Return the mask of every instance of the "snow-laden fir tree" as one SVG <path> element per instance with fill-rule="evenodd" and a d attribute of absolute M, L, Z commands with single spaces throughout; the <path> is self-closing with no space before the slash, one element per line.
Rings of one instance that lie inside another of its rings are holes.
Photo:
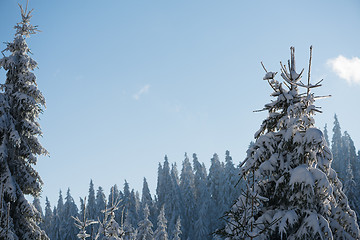
<path fill-rule="evenodd" d="M 281 64 L 283 85 L 274 79 L 275 73 L 267 72 L 264 78 L 274 90 L 272 96 L 276 98 L 263 109 L 268 111 L 269 115 L 263 122 L 260 129 L 255 135 L 256 142 L 247 152 L 247 156 L 241 170 L 241 174 L 247 181 L 247 189 L 239 198 L 228 213 L 228 222 L 224 230 L 224 235 L 229 239 L 359 239 L 360 235 L 354 211 L 350 209 L 346 195 L 342 192 L 342 185 L 337 176 L 336 172 L 331 168 L 332 154 L 326 143 L 323 133 L 314 126 L 314 120 L 312 116 L 318 109 L 314 106 L 315 96 L 310 92 L 310 88 L 319 87 L 320 83 L 310 84 L 311 53 L 309 64 L 308 83 L 304 84 L 301 80 L 302 72 L 298 74 L 295 68 L 294 48 L 292 46 L 290 60 L 287 67 Z M 307 90 L 300 93 L 299 88 Z"/>
<path fill-rule="evenodd" d="M 206 169 L 204 164 L 200 164 L 196 155 L 197 154 L 193 154 L 194 178 L 195 195 L 195 199 L 196 205 L 195 203 L 196 210 L 194 218 L 195 220 L 195 226 L 194 239 L 200 239 L 205 240 L 211 238 L 210 221 L 209 214 L 210 213 L 209 209 L 210 201 L 211 201 L 210 197 L 210 193 L 207 186 L 207 174 Z"/>
<path fill-rule="evenodd" d="M 170 233 L 174 230 L 176 223 L 176 219 L 180 217 L 184 208 L 182 200 L 182 197 L 180 187 L 180 181 L 176 163 L 175 163 L 171 165 L 171 170 L 170 175 L 171 179 L 170 186 L 167 199 L 167 203 L 166 208 L 168 209 L 168 213 L 169 215 L 165 217 L 169 217 L 168 222 L 168 232 Z"/>
<path fill-rule="evenodd" d="M 163 206 L 160 211 L 159 215 L 158 216 L 157 228 L 155 232 L 154 233 L 154 240 L 168 240 L 167 227 L 167 220 L 165 216 L 164 206 Z"/>
<path fill-rule="evenodd" d="M 47 151 L 43 148 L 38 140 L 38 136 L 42 134 L 38 120 L 39 115 L 43 110 L 42 108 L 45 104 L 45 100 L 42 94 L 37 87 L 35 74 L 32 71 L 37 67 L 37 63 L 29 55 L 30 51 L 25 39 L 38 31 L 36 26 L 30 25 L 31 11 L 24 10 L 20 5 L 21 11 L 21 20 L 15 27 L 16 31 L 14 40 L 7 43 L 7 47 L 3 52 L 10 51 L 10 56 L 4 56 L 0 61 L 0 67 L 4 68 L 6 72 L 6 79 L 5 84 L 1 84 L 2 91 L 0 99 L 1 103 L 0 111 L 0 181 L 4 187 L 4 192 L 1 203 L 0 209 L 1 213 L 0 226 L 0 238 L 5 239 L 48 239 L 45 233 L 36 224 L 40 218 L 38 211 L 26 200 L 25 195 L 31 195 L 35 197 L 39 195 L 41 191 L 42 181 L 38 173 L 32 166 L 36 164 L 38 155 L 46 155 Z"/>
<path fill-rule="evenodd" d="M 239 181 L 238 170 L 234 165 L 229 151 L 226 151 L 225 156 L 225 167 L 224 171 L 225 179 L 224 188 L 225 203 L 224 203 L 227 210 L 231 205 L 232 205 L 239 195 L 240 193 L 239 188 L 235 187 L 238 181 Z"/>
<path fill-rule="evenodd" d="M 136 230 L 131 223 L 131 218 L 127 216 L 129 215 L 128 211 L 126 211 L 125 216 L 125 220 L 122 227 L 123 227 L 124 234 L 123 237 L 124 240 L 135 240 L 136 238 L 137 232 Z"/>
<path fill-rule="evenodd" d="M 116 220 L 115 219 L 115 213 L 119 208 L 120 201 L 119 198 L 113 199 L 115 198 L 112 198 L 110 206 L 105 208 L 102 212 L 104 214 L 103 221 L 98 223 L 100 225 L 95 238 L 97 240 L 122 240 L 122 238 L 124 234 L 123 230 Z M 114 196 L 113 193 L 115 192 L 112 192 L 112 197 Z"/>
<path fill-rule="evenodd" d="M 135 227 L 139 220 L 140 205 L 140 201 L 138 192 L 135 193 L 134 189 L 132 189 L 130 193 L 127 212 L 128 210 L 128 216 L 130 223 Z"/>
<path fill-rule="evenodd" d="M 143 210 L 145 207 L 145 205 L 148 205 L 149 211 L 150 213 L 149 218 L 152 223 L 156 218 L 155 216 L 156 210 L 156 205 L 155 205 L 150 192 L 146 178 L 144 178 L 143 182 L 142 195 L 140 209 L 140 218 L 138 219 L 144 219 Z M 137 223 L 136 225 L 133 226 L 137 226 Z"/>
<path fill-rule="evenodd" d="M 51 231 L 50 232 L 46 232 L 48 233 L 51 240 L 60 240 L 62 239 L 60 234 L 60 230 L 62 227 L 62 226 L 59 214 L 58 215 L 58 211 L 56 207 L 54 207 L 53 212 L 53 218 L 51 223 L 52 223 Z"/>
<path fill-rule="evenodd" d="M 102 221 L 103 219 L 103 217 L 101 213 L 101 210 L 105 209 L 106 203 L 106 197 L 104 193 L 103 188 L 100 186 L 99 185 L 96 195 L 96 218 L 93 220 L 98 219 L 100 220 L 98 221 Z"/>
<path fill-rule="evenodd" d="M 74 223 L 75 223 L 75 221 L 73 217 L 78 217 L 78 209 L 70 193 L 70 189 L 68 188 L 66 196 L 63 210 L 62 215 L 62 219 L 63 219 L 61 231 L 60 233 L 61 239 L 68 240 L 76 240 L 77 238 L 76 236 L 78 232 L 78 230 Z"/>
<path fill-rule="evenodd" d="M 53 216 L 53 212 L 52 212 L 50 203 L 47 197 L 46 196 L 45 205 L 45 212 L 43 225 L 43 229 L 47 234 L 50 239 L 53 239 L 50 237 L 52 237 L 50 233 L 54 230 L 52 228 Z"/>
<path fill-rule="evenodd" d="M 191 238 L 194 233 L 194 223 L 193 225 L 194 219 L 195 206 L 194 191 L 194 173 L 190 162 L 188 157 L 185 152 L 185 158 L 183 162 L 180 177 L 180 190 L 182 194 L 183 212 L 181 217 L 182 221 L 183 233 L 183 239 Z"/>
<path fill-rule="evenodd" d="M 91 219 L 95 219 L 96 217 L 97 210 L 96 209 L 96 201 L 95 194 L 94 185 L 92 180 L 90 180 L 88 196 L 87 200 L 86 213 L 88 218 Z"/>
<path fill-rule="evenodd" d="M 224 165 L 219 159 L 218 155 L 215 153 L 211 160 L 211 165 L 209 169 L 208 182 L 208 188 L 211 196 L 210 201 L 210 208 L 212 209 L 210 219 L 211 232 L 212 232 L 221 227 L 223 227 L 222 221 L 220 219 L 223 215 L 226 210 L 225 205 L 225 199 L 224 192 L 225 190 Z"/>
<path fill-rule="evenodd" d="M 139 220 L 137 231 L 136 240 L 153 240 L 153 231 L 152 229 L 153 225 L 151 221 L 149 219 L 149 213 L 150 215 L 149 209 L 147 205 L 146 204 L 143 210 L 144 212 L 144 219 L 140 221 Z"/>
<path fill-rule="evenodd" d="M 328 147 L 330 147 L 329 136 L 328 135 L 327 124 L 325 124 L 324 131 L 324 137 L 326 141 Z"/>
<path fill-rule="evenodd" d="M 34 203 L 32 203 L 35 208 L 39 213 L 41 217 L 41 218 L 37 220 L 39 221 L 37 223 L 42 230 L 45 230 L 43 226 L 44 217 L 40 201 L 40 199 L 37 195 L 35 198 L 34 196 L 33 202 Z"/>
<path fill-rule="evenodd" d="M 334 121 L 333 132 L 331 148 L 333 156 L 332 168 L 337 172 L 338 177 L 341 181 L 345 182 L 347 167 L 348 164 L 344 161 L 348 161 L 347 160 L 344 155 L 343 139 L 342 136 L 340 124 L 338 120 L 336 113 L 334 116 Z"/>
<path fill-rule="evenodd" d="M 72 217 L 75 221 L 74 225 L 79 229 L 79 233 L 76 235 L 79 239 L 84 240 L 88 238 L 89 236 L 92 239 L 91 235 L 86 232 L 86 228 L 93 224 L 97 223 L 98 222 L 87 218 L 86 213 L 87 213 L 86 204 L 86 196 L 85 199 L 81 201 L 82 205 L 81 208 L 82 208 L 80 216 L 72 216 Z"/>
<path fill-rule="evenodd" d="M 358 164 L 354 143 L 349 134 L 345 131 L 342 138 L 343 142 L 342 147 L 343 145 L 343 153 L 344 158 L 342 163 L 346 165 L 346 175 L 344 181 L 344 192 L 348 198 L 350 207 L 356 212 L 357 216 L 358 224 L 360 219 L 360 186 L 359 188 L 360 183 L 359 178 L 360 180 L 359 171 L 359 162 Z"/>
<path fill-rule="evenodd" d="M 172 240 L 181 240 L 181 239 L 180 235 L 182 234 L 181 227 L 181 222 L 180 217 L 178 217 L 176 223 L 173 233 L 173 237 Z"/>
<path fill-rule="evenodd" d="M 142 193 L 141 204 L 141 209 L 144 209 L 146 203 L 149 206 L 151 206 L 153 202 L 152 198 L 148 185 L 146 178 L 144 176 L 143 183 Z M 142 214 L 141 216 L 143 217 Z"/>

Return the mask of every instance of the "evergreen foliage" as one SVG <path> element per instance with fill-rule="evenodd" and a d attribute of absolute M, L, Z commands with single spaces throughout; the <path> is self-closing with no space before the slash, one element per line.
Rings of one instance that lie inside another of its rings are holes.
<path fill-rule="evenodd" d="M 181 240 L 181 239 L 180 235 L 182 234 L 181 229 L 181 222 L 180 217 L 178 217 L 176 223 L 175 228 L 173 233 L 173 237 L 172 240 Z"/>
<path fill-rule="evenodd" d="M 149 213 L 150 215 L 149 209 L 147 205 L 146 204 L 143 210 L 145 212 L 143 213 L 144 217 L 144 219 L 139 222 L 137 231 L 136 240 L 152 240 L 153 238 L 153 231 L 152 229 L 153 225 L 149 219 Z"/>
<path fill-rule="evenodd" d="M 356 222 L 356 214 L 350 208 L 346 197 L 342 190 L 342 185 L 335 172 L 331 167 L 332 155 L 322 132 L 314 126 L 314 120 L 311 116 L 318 110 L 313 104 L 316 98 L 310 92 L 310 88 L 319 87 L 319 83 L 310 85 L 310 66 L 307 86 L 301 82 L 302 70 L 300 74 L 296 73 L 295 64 L 294 48 L 291 48 L 291 57 L 288 70 L 282 65 L 282 77 L 288 89 L 284 89 L 280 83 L 273 78 L 277 73 L 267 72 L 264 78 L 275 91 L 271 95 L 277 99 L 266 105 L 264 109 L 269 112 L 269 116 L 263 122 L 259 131 L 255 133 L 256 142 L 247 152 L 247 157 L 240 173 L 247 181 L 247 187 L 228 213 L 228 223 L 222 233 L 229 239 L 359 239 L 360 235 L 359 228 Z M 305 93 L 299 93 L 299 86 L 308 89 Z"/>
<path fill-rule="evenodd" d="M 0 93 L 0 173 L 1 191 L 2 191 L 0 204 L 0 239 L 19 239 L 23 240 L 32 239 L 48 239 L 44 231 L 42 231 L 36 223 L 40 223 L 41 215 L 33 205 L 26 200 L 25 195 L 39 196 L 43 182 L 37 172 L 32 166 L 36 164 L 38 155 L 46 155 L 47 151 L 43 148 L 38 140 L 38 136 L 42 134 L 38 121 L 39 115 L 43 110 L 43 106 L 45 106 L 45 99 L 37 87 L 35 74 L 32 72 L 37 66 L 37 62 L 29 56 L 30 50 L 26 41 L 27 37 L 38 32 L 37 27 L 30 24 L 31 15 L 32 11 L 24 10 L 20 5 L 21 13 L 21 21 L 14 26 L 16 31 L 14 40 L 6 44 L 6 49 L 1 53 L 10 52 L 10 56 L 5 56 L 0 59 L 0 65 L 6 72 L 6 78 L 5 83 L 0 85 L 3 92 Z"/>
<path fill-rule="evenodd" d="M 163 206 L 160 211 L 158 218 L 157 227 L 156 231 L 154 233 L 154 240 L 168 240 L 167 227 L 167 220 L 165 217 L 165 215 L 164 206 Z"/>
<path fill-rule="evenodd" d="M 193 226 L 194 219 L 195 205 L 194 196 L 195 192 L 194 185 L 194 173 L 190 162 L 188 157 L 185 152 L 185 158 L 183 162 L 180 178 L 180 190 L 182 194 L 181 199 L 182 197 L 183 210 L 181 218 L 182 220 L 183 228 L 188 230 L 183 232 L 183 237 L 186 239 L 191 236 L 193 236 L 194 230 L 194 224 Z"/>

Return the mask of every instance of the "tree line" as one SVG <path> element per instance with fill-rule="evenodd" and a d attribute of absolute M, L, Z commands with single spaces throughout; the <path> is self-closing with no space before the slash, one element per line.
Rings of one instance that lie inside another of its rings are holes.
<path fill-rule="evenodd" d="M 214 239 L 213 233 L 224 226 L 225 222 L 222 218 L 239 196 L 246 185 L 244 180 L 239 181 L 240 165 L 233 162 L 229 151 L 226 151 L 224 162 L 220 160 L 217 154 L 212 155 L 209 171 L 204 164 L 199 161 L 196 154 L 192 155 L 192 160 L 185 154 L 180 175 L 176 163 L 170 164 L 166 155 L 163 162 L 158 165 L 156 194 L 151 194 L 146 179 L 143 179 L 143 187 L 141 193 L 130 188 L 129 183 L 125 181 L 121 190 L 116 184 L 112 186 L 107 197 L 102 186 L 95 189 L 92 179 L 90 182 L 86 205 L 86 215 L 88 219 L 103 221 L 105 205 L 110 208 L 112 200 L 117 198 L 120 202 L 119 208 L 114 212 L 116 221 L 124 233 L 130 236 L 125 239 L 137 239 L 136 234 L 143 230 L 140 222 L 147 221 L 152 225 L 147 230 L 149 236 L 153 236 L 159 225 L 165 229 L 169 240 L 179 236 L 179 228 L 181 232 L 181 239 Z M 360 212 L 359 203 L 360 181 L 360 151 L 356 152 L 355 145 L 348 132 L 342 133 L 338 119 L 335 114 L 331 142 L 329 139 L 327 125 L 324 129 L 324 136 L 333 153 L 333 159 L 332 166 L 343 184 L 343 188 L 348 198 L 351 209 L 355 210 L 359 221 Z M 77 206 L 68 188 L 65 199 L 60 191 L 57 205 L 52 207 L 48 199 L 45 200 L 45 210 L 43 211 L 38 197 L 34 199 L 34 205 L 41 213 L 44 220 L 39 224 L 46 232 L 51 239 L 59 240 L 66 239 L 77 239 L 78 231 L 71 216 L 83 216 L 84 199 L 80 199 L 81 206 Z M 94 240 L 99 226 L 93 225 L 87 228 L 87 232 Z M 161 214 L 163 220 L 159 223 L 158 219 Z M 251 142 L 250 146 L 255 143 Z"/>

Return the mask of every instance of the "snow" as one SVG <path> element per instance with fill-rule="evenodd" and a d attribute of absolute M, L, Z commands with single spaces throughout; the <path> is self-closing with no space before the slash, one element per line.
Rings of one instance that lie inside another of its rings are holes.
<path fill-rule="evenodd" d="M 277 73 L 278 72 L 267 72 L 263 78 L 263 80 L 269 80 L 274 78 Z"/>
<path fill-rule="evenodd" d="M 323 134 L 322 131 L 316 128 L 309 128 L 306 130 L 305 139 L 305 143 L 315 144 L 319 144 L 323 142 L 325 139 Z"/>

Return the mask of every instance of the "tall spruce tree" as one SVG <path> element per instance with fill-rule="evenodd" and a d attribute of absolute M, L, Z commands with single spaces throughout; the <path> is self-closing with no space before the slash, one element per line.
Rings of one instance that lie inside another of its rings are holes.
<path fill-rule="evenodd" d="M 180 217 L 182 213 L 183 205 L 181 193 L 179 183 L 180 185 L 180 181 L 179 177 L 176 163 L 173 163 L 171 169 L 171 181 L 169 184 L 169 188 L 167 206 L 166 204 L 167 211 L 169 215 L 167 216 L 168 220 L 168 232 L 170 233 L 174 230 L 176 223 L 176 219 Z"/>
<path fill-rule="evenodd" d="M 88 218 L 91 219 L 95 219 L 96 217 L 96 212 L 97 214 L 96 207 L 96 201 L 95 194 L 94 185 L 92 180 L 90 180 L 87 204 L 86 209 L 87 213 L 86 213 Z"/>
<path fill-rule="evenodd" d="M 181 227 L 181 221 L 179 216 L 176 222 L 175 228 L 173 232 L 173 236 L 172 240 L 181 240 L 181 239 L 180 235 L 182 234 Z"/>
<path fill-rule="evenodd" d="M 7 239 L 48 239 L 44 231 L 42 231 L 36 223 L 39 222 L 40 215 L 36 209 L 26 200 L 25 195 L 39 196 L 43 182 L 37 172 L 32 166 L 36 164 L 38 155 L 46 155 L 47 151 L 42 146 L 38 140 L 38 136 L 42 134 L 38 120 L 39 115 L 43 110 L 43 106 L 45 106 L 45 100 L 42 94 L 37 87 L 35 74 L 32 71 L 37 67 L 37 63 L 29 56 L 30 50 L 26 42 L 26 38 L 38 31 L 36 26 L 30 24 L 31 15 L 32 11 L 24 10 L 20 5 L 21 13 L 21 21 L 15 25 L 16 32 L 14 40 L 7 43 L 7 47 L 3 52 L 10 51 L 10 56 L 4 56 L 0 61 L 0 68 L 3 67 L 6 72 L 6 79 L 5 84 L 1 84 L 2 91 L 0 98 L 1 103 L 0 114 L 0 181 L 3 187 L 3 192 L 0 209 L 1 213 L 0 226 L 0 238 Z"/>
<path fill-rule="evenodd" d="M 96 218 L 92 220 L 98 220 L 98 218 L 101 222 L 103 219 L 103 215 L 101 213 L 102 210 L 105 209 L 106 203 L 106 197 L 104 193 L 103 189 L 100 185 L 97 190 L 96 197 Z"/>
<path fill-rule="evenodd" d="M 145 212 L 143 213 L 144 217 L 144 219 L 140 221 L 139 220 L 137 231 L 136 240 L 153 240 L 153 231 L 152 229 L 153 225 L 151 221 L 149 219 L 149 213 L 150 215 L 149 209 L 147 205 L 146 204 L 143 210 Z"/>
<path fill-rule="evenodd" d="M 89 184 L 89 188 L 86 208 L 86 217 L 93 220 L 97 219 L 97 210 L 95 194 L 94 185 L 92 179 L 91 179 Z M 86 231 L 91 234 L 91 238 L 94 238 L 96 235 L 94 231 L 93 225 L 88 225 Z"/>
<path fill-rule="evenodd" d="M 239 180 L 238 172 L 233 163 L 232 158 L 229 151 L 226 151 L 225 156 L 225 166 L 224 173 L 225 177 L 224 188 L 225 203 L 224 203 L 227 210 L 232 205 L 239 195 L 241 191 L 238 191 L 238 188 L 234 188 Z"/>
<path fill-rule="evenodd" d="M 223 215 L 225 210 L 225 205 L 224 186 L 225 182 L 224 173 L 224 169 L 223 165 L 220 161 L 218 156 L 215 152 L 211 161 L 211 165 L 209 169 L 208 182 L 208 188 L 211 196 L 210 201 L 211 214 L 210 219 L 211 232 L 212 232 L 221 227 L 222 227 L 222 223 L 220 219 Z"/>
<path fill-rule="evenodd" d="M 183 162 L 182 167 L 180 178 L 180 189 L 182 196 L 183 209 L 181 218 L 182 220 L 183 233 L 183 238 L 186 239 L 194 235 L 194 214 L 195 210 L 194 187 L 194 173 L 190 162 L 188 157 L 185 152 L 185 158 Z"/>
<path fill-rule="evenodd" d="M 60 240 L 60 228 L 61 222 L 58 214 L 57 213 L 57 209 L 55 206 L 53 209 L 53 216 L 51 229 L 50 236 L 49 236 L 51 240 Z"/>
<path fill-rule="evenodd" d="M 98 224 L 100 225 L 96 235 L 95 239 L 102 240 L 122 240 L 122 235 L 123 237 L 124 233 L 123 229 L 115 219 L 115 212 L 119 209 L 119 205 L 121 201 L 117 197 L 114 201 L 114 188 L 112 188 L 112 191 L 111 202 L 109 205 L 109 207 L 105 207 L 105 209 L 101 211 L 104 215 L 103 220 Z"/>
<path fill-rule="evenodd" d="M 34 197 L 33 202 L 34 203 L 32 203 L 35 208 L 39 213 L 41 218 L 39 218 L 37 224 L 40 228 L 46 232 L 44 228 L 44 216 L 41 205 L 40 200 L 40 198 L 38 197 Z"/>
<path fill-rule="evenodd" d="M 134 228 L 130 221 L 130 217 L 128 217 L 128 210 L 125 214 L 125 220 L 123 224 L 123 228 L 124 234 L 123 239 L 126 240 L 135 240 L 137 232 Z"/>
<path fill-rule="evenodd" d="M 195 195 L 195 200 L 196 212 L 194 213 L 195 225 L 194 239 L 203 239 L 203 240 L 211 238 L 210 221 L 209 215 L 210 211 L 209 205 L 210 203 L 210 193 L 207 186 L 207 174 L 206 170 L 205 165 L 200 163 L 197 158 L 196 154 L 193 154 L 194 177 Z"/>
<path fill-rule="evenodd" d="M 360 181 L 359 183 L 360 178 L 359 173 L 359 165 L 357 161 L 356 149 L 355 148 L 354 143 L 347 131 L 345 131 L 342 138 L 343 142 L 342 144 L 343 148 L 343 164 L 346 164 L 346 173 L 344 181 L 344 192 L 348 198 L 350 207 L 356 212 L 358 221 L 359 223 L 360 217 L 360 196 L 359 189 Z"/>
<path fill-rule="evenodd" d="M 150 221 L 152 222 L 156 220 L 156 207 L 152 198 L 148 185 L 146 178 L 144 178 L 143 182 L 142 195 L 141 199 L 140 208 L 141 209 L 139 215 L 140 215 L 139 219 L 143 219 L 144 217 L 142 209 L 144 209 L 146 204 L 147 206 L 148 204 L 150 214 L 149 217 Z M 136 226 L 138 225 L 133 225 Z"/>
<path fill-rule="evenodd" d="M 345 161 L 344 154 L 343 149 L 344 151 L 343 145 L 343 141 L 340 124 L 338 120 L 337 116 L 335 113 L 334 118 L 333 134 L 332 139 L 331 148 L 333 156 L 332 168 L 337 172 L 338 176 L 338 178 L 342 181 L 344 181 L 346 176 L 347 164 Z"/>
<path fill-rule="evenodd" d="M 46 196 L 45 207 L 45 211 L 43 227 L 44 230 L 47 234 L 50 239 L 54 239 L 52 237 L 53 227 L 52 229 L 53 217 L 53 212 L 52 212 L 50 203 L 47 197 Z"/>
<path fill-rule="evenodd" d="M 165 216 L 164 206 L 163 206 L 160 211 L 158 218 L 157 227 L 156 231 L 154 233 L 154 240 L 168 240 L 167 227 L 167 220 Z"/>
<path fill-rule="evenodd" d="M 330 146 L 329 136 L 328 135 L 327 124 L 325 124 L 324 131 L 324 137 L 328 146 Z"/>
<path fill-rule="evenodd" d="M 223 231 L 229 239 L 359 239 L 360 235 L 354 211 L 350 209 L 345 195 L 342 191 L 342 186 L 335 172 L 331 167 L 332 155 L 320 130 L 314 127 L 314 120 L 312 116 L 318 110 L 313 104 L 316 98 L 310 91 L 311 88 L 320 86 L 320 84 L 310 84 L 311 49 L 307 84 L 301 83 L 302 70 L 300 74 L 296 73 L 295 64 L 294 48 L 292 46 L 288 70 L 281 63 L 283 84 L 274 79 L 275 73 L 267 72 L 264 78 L 275 91 L 271 95 L 277 99 L 266 105 L 263 110 L 269 111 L 269 115 L 263 122 L 259 130 L 255 135 L 256 142 L 247 152 L 247 157 L 240 173 L 248 182 L 247 189 L 233 206 L 228 214 L 228 223 Z M 305 93 L 298 92 L 301 87 L 306 89 Z M 287 90 L 282 86 L 287 85 Z"/>
<path fill-rule="evenodd" d="M 70 193 L 70 189 L 68 187 L 67 193 L 65 199 L 64 207 L 62 213 L 62 227 L 60 233 L 61 239 L 68 240 L 76 240 L 77 236 L 78 230 L 75 224 L 74 225 L 75 221 L 72 217 L 78 217 L 78 209 Z"/>

